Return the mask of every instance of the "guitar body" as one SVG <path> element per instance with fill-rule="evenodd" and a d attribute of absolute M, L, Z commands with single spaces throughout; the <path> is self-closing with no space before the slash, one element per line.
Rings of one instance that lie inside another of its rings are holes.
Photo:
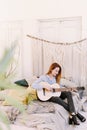
<path fill-rule="evenodd" d="M 45 89 L 40 89 L 42 90 L 37 90 L 37 94 L 38 98 L 42 101 L 47 101 L 48 100 L 53 96 L 54 96 L 57 97 L 55 96 L 59 97 L 61 93 L 62 92 L 58 92 L 48 91 Z M 61 88 L 60 87 L 59 85 L 55 83 L 56 84 L 50 85 L 50 86 L 55 89 L 57 88 Z M 44 82 L 40 84 L 44 85 L 42 86 L 49 84 L 45 82 Z"/>

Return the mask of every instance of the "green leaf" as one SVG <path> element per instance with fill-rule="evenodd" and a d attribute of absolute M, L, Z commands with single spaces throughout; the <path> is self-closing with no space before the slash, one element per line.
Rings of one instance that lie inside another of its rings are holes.
<path fill-rule="evenodd" d="M 1 110 L 0 111 L 0 121 L 5 125 L 8 130 L 10 130 L 10 124 L 9 126 L 10 123 L 8 118 L 6 114 L 6 113 Z M 3 130 L 2 126 L 0 129 Z"/>
<path fill-rule="evenodd" d="M 16 46 L 16 44 L 13 44 L 11 48 L 5 50 L 5 51 L 4 55 L 0 61 L 0 74 L 4 73 L 5 71 L 6 73 L 6 70 L 9 65 L 12 61 L 13 59 L 12 60 L 13 56 Z"/>
<path fill-rule="evenodd" d="M 24 112 L 26 108 L 24 105 L 25 104 L 23 104 L 16 99 L 15 99 L 11 96 L 6 96 L 6 102 L 11 105 L 14 106 L 19 109 L 20 112 Z"/>
<path fill-rule="evenodd" d="M 10 66 L 13 61 L 14 63 L 14 57 L 13 59 L 16 47 L 17 41 L 14 41 L 14 44 L 13 42 L 11 48 L 9 48 L 5 49 L 4 54 L 0 60 L 0 87 L 1 91 L 3 89 L 15 89 L 19 90 L 23 87 L 21 87 L 15 84 L 10 82 L 10 80 L 13 81 L 11 80 L 12 76 L 11 74 L 8 79 L 6 76 L 6 74 L 8 70 L 9 64 Z M 17 107 L 20 111 L 20 112 L 24 112 L 25 110 L 25 106 L 16 99 L 13 98 L 13 97 L 5 95 L 4 93 L 4 95 L 0 93 L 0 98 L 2 98 L 13 106 Z M 8 129 L 9 130 L 10 130 L 10 127 L 8 118 L 4 112 L 0 110 L 0 122 L 1 120 Z M 3 130 L 2 126 L 0 126 L 0 130 Z"/>

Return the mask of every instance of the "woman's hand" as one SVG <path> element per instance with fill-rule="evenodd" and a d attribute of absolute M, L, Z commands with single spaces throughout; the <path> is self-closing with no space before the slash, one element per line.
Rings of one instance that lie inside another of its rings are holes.
<path fill-rule="evenodd" d="M 72 88 L 71 92 L 72 91 L 73 92 L 77 92 L 77 89 L 76 88 Z"/>
<path fill-rule="evenodd" d="M 40 84 L 45 90 L 49 91 L 53 90 L 52 89 L 51 85 L 47 82 L 40 82 Z"/>
<path fill-rule="evenodd" d="M 49 85 L 43 87 L 48 91 L 52 91 L 52 87 Z"/>

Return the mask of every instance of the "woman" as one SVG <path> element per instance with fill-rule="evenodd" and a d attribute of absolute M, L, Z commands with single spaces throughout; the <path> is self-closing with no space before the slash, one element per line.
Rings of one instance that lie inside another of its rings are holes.
<path fill-rule="evenodd" d="M 48 72 L 44 75 L 43 75 L 35 81 L 32 85 L 32 86 L 34 89 L 41 90 L 41 89 L 43 90 L 52 91 L 52 89 L 51 85 L 56 84 L 54 83 L 60 84 L 61 74 L 61 66 L 57 63 L 53 63 L 49 68 Z M 47 101 L 53 102 L 58 104 L 64 107 L 69 113 L 69 124 L 80 125 L 78 121 L 77 122 L 77 117 L 83 122 L 87 119 L 84 117 L 79 113 L 76 114 L 75 108 L 73 102 L 72 95 L 70 91 L 62 91 L 60 96 L 53 96 L 49 99 Z M 43 86 L 41 83 L 41 82 L 45 82 L 49 84 Z M 63 101 L 66 97 L 67 99 L 67 103 L 66 103 Z"/>

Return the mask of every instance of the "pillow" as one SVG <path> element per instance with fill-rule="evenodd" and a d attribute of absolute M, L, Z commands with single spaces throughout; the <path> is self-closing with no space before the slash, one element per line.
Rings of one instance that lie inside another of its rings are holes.
<path fill-rule="evenodd" d="M 77 86 L 74 82 L 67 80 L 69 79 L 61 78 L 60 85 L 67 87 L 77 87 Z"/>
<path fill-rule="evenodd" d="M 16 100 L 23 104 L 28 104 L 28 94 L 26 93 L 26 89 L 19 89 L 21 90 L 17 89 L 9 89 L 9 92 L 8 90 L 7 97 L 8 95 L 11 99 L 12 96 L 13 100 Z M 12 105 L 6 98 L 4 102 L 3 100 L 3 105 Z"/>
<path fill-rule="evenodd" d="M 16 81 L 14 83 L 21 86 L 28 87 L 29 86 L 27 81 L 24 79 Z"/>
<path fill-rule="evenodd" d="M 31 84 L 37 80 L 37 76 L 33 76 L 31 77 L 27 80 L 27 81 L 29 85 L 33 85 Z"/>
<path fill-rule="evenodd" d="M 23 104 L 26 105 L 29 103 L 30 103 L 30 101 L 37 99 L 36 92 L 35 88 L 34 90 L 30 85 L 28 88 L 18 89 L 9 89 L 7 95 L 8 96 L 9 96 Z M 3 105 L 10 105 L 12 104 L 5 99 L 5 101 L 3 101 Z"/>
<path fill-rule="evenodd" d="M 37 97 L 36 90 L 32 88 L 31 84 L 27 89 L 28 99 L 28 103 L 30 103 L 30 101 L 35 100 L 37 100 Z"/>

